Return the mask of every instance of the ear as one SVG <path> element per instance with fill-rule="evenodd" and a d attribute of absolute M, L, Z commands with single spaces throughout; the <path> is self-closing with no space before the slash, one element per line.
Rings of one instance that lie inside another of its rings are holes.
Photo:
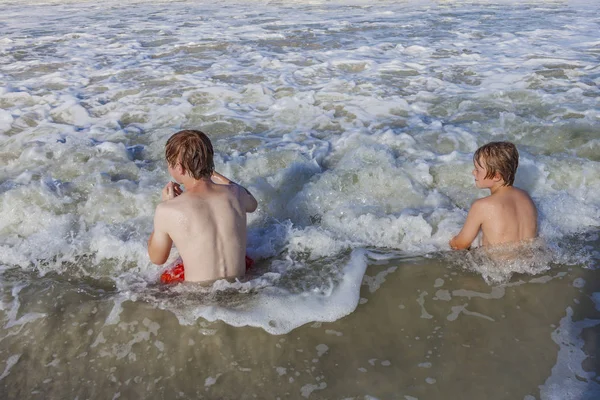
<path fill-rule="evenodd" d="M 177 163 L 173 168 L 176 173 L 180 175 L 185 175 L 185 168 L 179 163 Z"/>

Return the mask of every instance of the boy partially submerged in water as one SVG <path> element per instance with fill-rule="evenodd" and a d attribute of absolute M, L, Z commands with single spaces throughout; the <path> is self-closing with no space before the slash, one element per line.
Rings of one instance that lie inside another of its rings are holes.
<path fill-rule="evenodd" d="M 475 201 L 469 211 L 464 225 L 460 233 L 451 239 L 449 244 L 452 249 L 468 249 L 480 230 L 482 231 L 482 246 L 490 246 L 518 242 L 535 238 L 537 234 L 537 210 L 529 195 L 524 191 L 512 186 L 518 165 L 518 152 L 514 144 L 507 142 L 493 142 L 480 147 L 475 153 L 473 158 L 474 166 L 473 174 L 476 186 L 482 189 L 490 189 L 491 195 Z"/>
<path fill-rule="evenodd" d="M 213 152 L 212 144 L 205 134 L 196 130 L 183 130 L 170 137 L 166 144 L 165 151 L 169 174 L 176 181 L 167 183 L 162 192 L 162 202 L 157 205 L 154 221 L 154 230 L 148 241 L 148 253 L 151 261 L 156 264 L 164 264 L 167 260 L 174 242 L 185 267 L 184 281 L 203 282 L 244 276 L 246 268 L 246 213 L 256 211 L 257 201 L 249 191 L 214 171 Z M 180 186 L 186 187 L 184 192 Z"/>

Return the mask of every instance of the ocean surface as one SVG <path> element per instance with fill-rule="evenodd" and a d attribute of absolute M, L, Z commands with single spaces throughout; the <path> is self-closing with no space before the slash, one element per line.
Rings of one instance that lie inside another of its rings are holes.
<path fill-rule="evenodd" d="M 600 5 L 595 1 L 152 1 L 48 1 L 0 1 L 0 397 L 10 399 L 162 398 L 167 399 L 309 398 L 314 399 L 600 399 L 600 120 Z M 169 181 L 163 148 L 168 136 L 184 128 L 202 129 L 214 141 L 216 170 L 247 187 L 259 201 L 259 209 L 248 217 L 248 254 L 258 262 L 248 277 L 238 282 L 219 281 L 207 288 L 189 283 L 167 287 L 156 283 L 163 268 L 149 262 L 146 246 L 162 187 Z M 540 240 L 525 255 L 508 263 L 489 258 L 483 251 L 451 252 L 447 241 L 460 230 L 472 201 L 489 194 L 474 187 L 472 153 L 487 141 L 509 140 L 517 144 L 521 157 L 515 185 L 529 192 L 538 208 Z"/>

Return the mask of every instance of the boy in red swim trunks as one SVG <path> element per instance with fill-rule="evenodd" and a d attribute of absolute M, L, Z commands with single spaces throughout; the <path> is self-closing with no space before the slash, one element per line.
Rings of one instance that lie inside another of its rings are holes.
<path fill-rule="evenodd" d="M 246 213 L 256 211 L 257 201 L 248 190 L 214 171 L 213 152 L 212 144 L 205 134 L 196 130 L 183 130 L 173 135 L 167 142 L 165 152 L 169 173 L 176 182 L 168 182 L 162 191 L 162 202 L 157 205 L 154 221 L 154 229 L 148 241 L 148 253 L 151 261 L 156 264 L 165 264 L 174 243 L 185 266 L 185 275 L 183 265 L 174 267 L 171 273 L 163 274 L 163 282 L 182 280 L 196 282 L 209 282 L 217 279 L 243 277 L 246 271 Z"/>

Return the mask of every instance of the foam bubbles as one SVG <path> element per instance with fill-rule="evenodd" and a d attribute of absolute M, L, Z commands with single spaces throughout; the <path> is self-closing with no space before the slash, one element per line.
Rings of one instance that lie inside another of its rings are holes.
<path fill-rule="evenodd" d="M 444 258 L 455 265 L 478 272 L 489 283 L 506 283 L 514 273 L 535 275 L 551 269 L 551 263 L 558 261 L 558 257 L 554 254 L 552 249 L 541 239 L 516 244 L 502 245 L 491 247 L 483 247 L 468 251 L 445 254 Z"/>
<path fill-rule="evenodd" d="M 581 335 L 585 328 L 594 327 L 600 324 L 600 320 L 587 319 L 579 321 L 573 321 L 573 310 L 569 307 L 566 311 L 566 316 L 561 319 L 560 325 L 552 334 L 553 341 L 559 346 L 559 350 L 556 364 L 552 369 L 552 373 L 540 388 L 540 394 L 542 398 L 552 400 L 572 397 L 589 399 L 596 398 L 600 395 L 600 386 L 595 379 L 596 375 L 595 371 L 587 371 L 582 364 L 588 356 L 584 350 L 584 342 Z"/>
<path fill-rule="evenodd" d="M 11 114 L 8 112 L 4 110 L 0 110 L 0 133 L 4 133 L 10 129 L 14 120 Z"/>
<path fill-rule="evenodd" d="M 522 156 L 516 184 L 530 192 L 540 212 L 540 233 L 553 253 L 539 251 L 524 261 L 499 260 L 483 251 L 447 255 L 450 263 L 479 273 L 489 283 L 506 282 L 514 273 L 538 274 L 551 268 L 553 262 L 586 263 L 581 244 L 600 226 L 596 72 L 593 5 L 558 5 L 545 9 L 500 6 L 506 19 L 472 25 L 480 5 L 457 6 L 453 29 L 436 23 L 445 9 L 414 4 L 409 14 L 401 3 L 369 4 L 370 19 L 364 19 L 364 9 L 334 5 L 315 9 L 289 3 L 294 12 L 282 13 L 278 7 L 239 3 L 234 11 L 217 4 L 170 2 L 168 9 L 153 1 L 138 1 L 139 13 L 123 13 L 124 5 L 111 0 L 103 12 L 107 19 L 114 17 L 138 29 L 127 31 L 96 17 L 98 11 L 88 4 L 30 1 L 27 8 L 7 3 L 0 21 L 11 35 L 0 39 L 0 161 L 0 262 L 4 268 L 112 282 L 118 291 L 115 301 L 143 298 L 160 308 L 177 309 L 174 302 L 157 297 L 154 285 L 159 270 L 147 260 L 146 243 L 160 190 L 168 178 L 163 157 L 165 139 L 181 127 L 205 129 L 215 144 L 217 170 L 248 187 L 259 200 L 259 210 L 248 218 L 248 251 L 262 266 L 247 282 L 214 284 L 211 294 L 232 291 L 255 296 L 256 309 L 239 311 L 226 305 L 176 311 L 182 322 L 191 323 L 198 317 L 264 327 L 272 332 L 283 332 L 306 322 L 339 318 L 357 307 L 361 275 L 368 261 L 358 254 L 371 247 L 392 254 L 426 255 L 448 251 L 448 240 L 460 230 L 471 202 L 487 193 L 473 188 L 471 156 L 477 146 L 492 140 L 514 140 Z M 181 12 L 193 18 L 212 15 L 200 25 L 181 25 Z M 297 320 L 275 309 L 298 302 Z M 374 291 L 386 276 L 381 275 L 367 282 Z M 450 297 L 435 282 L 438 300 Z M 310 319 L 309 306 L 323 309 Z M 39 15 L 44 17 L 45 28 L 37 31 Z M 63 24 L 66 13 L 72 16 L 73 24 Z M 162 19 L 159 29 L 148 14 Z M 186 296 L 184 289 L 171 289 L 178 295 Z"/>
<path fill-rule="evenodd" d="M 158 288 L 151 290 L 145 285 L 135 284 L 133 280 L 124 284 L 129 288 L 129 292 L 125 294 L 126 298 L 143 300 L 157 307 L 171 309 L 182 324 L 193 324 L 200 318 L 209 321 L 220 320 L 234 326 L 252 326 L 259 327 L 273 334 L 285 334 L 297 327 L 313 321 L 334 321 L 352 312 L 359 304 L 359 290 L 364 272 L 367 266 L 367 253 L 363 250 L 353 250 L 348 259 L 330 260 L 331 264 L 324 268 L 319 264 L 308 264 L 288 262 L 279 265 L 279 273 L 268 273 L 244 282 L 237 281 L 232 283 L 223 280 L 217 281 L 212 287 L 203 287 L 196 284 L 186 284 L 175 286 L 170 290 L 178 294 L 176 308 L 164 295 L 164 289 Z M 323 346 L 317 347 L 318 353 L 327 351 Z"/>
<path fill-rule="evenodd" d="M 6 360 L 6 364 L 5 368 L 3 372 L 0 376 L 0 381 L 10 374 L 10 371 L 13 366 L 17 363 L 21 356 L 20 354 L 16 354 L 18 355 L 13 355 L 9 356 Z"/>

